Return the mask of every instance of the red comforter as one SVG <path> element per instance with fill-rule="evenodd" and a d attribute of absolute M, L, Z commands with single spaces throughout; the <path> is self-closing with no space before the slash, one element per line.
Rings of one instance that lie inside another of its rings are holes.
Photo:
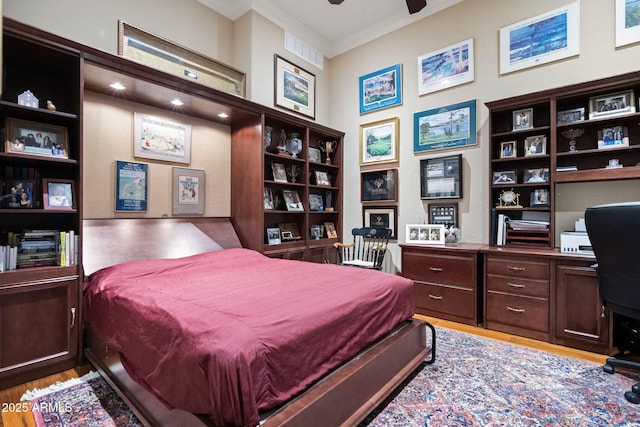
<path fill-rule="evenodd" d="M 215 424 L 255 425 L 259 423 L 259 412 L 282 404 L 413 314 L 412 281 L 398 276 L 356 268 L 268 258 L 257 252 L 245 249 L 227 249 L 183 258 L 136 261 L 105 268 L 92 274 L 86 282 L 84 316 L 97 336 L 121 353 L 123 364 L 131 376 L 171 407 L 197 413 L 210 414 Z"/>

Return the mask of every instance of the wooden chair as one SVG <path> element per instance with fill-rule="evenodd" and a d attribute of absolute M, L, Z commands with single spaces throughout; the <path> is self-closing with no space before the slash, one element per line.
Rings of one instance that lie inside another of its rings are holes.
<path fill-rule="evenodd" d="M 339 265 L 345 265 L 370 269 L 382 270 L 383 266 L 383 261 L 386 253 L 388 242 L 392 234 L 392 230 L 387 228 L 370 227 L 352 228 L 353 243 L 347 244 L 338 242 L 333 245 L 337 252 L 337 257 Z"/>

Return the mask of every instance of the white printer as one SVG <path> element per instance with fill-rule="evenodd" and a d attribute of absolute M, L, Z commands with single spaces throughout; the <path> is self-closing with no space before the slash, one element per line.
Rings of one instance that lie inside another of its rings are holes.
<path fill-rule="evenodd" d="M 562 232 L 560 236 L 560 248 L 562 253 L 572 253 L 590 255 L 594 254 L 586 229 L 584 219 L 578 219 L 575 224 L 575 231 L 570 231 Z"/>

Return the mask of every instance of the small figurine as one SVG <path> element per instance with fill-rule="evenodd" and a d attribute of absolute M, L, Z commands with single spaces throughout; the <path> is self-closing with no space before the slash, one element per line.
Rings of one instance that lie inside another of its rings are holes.
<path fill-rule="evenodd" d="M 47 100 L 47 109 L 52 111 L 56 111 L 56 106 L 49 100 Z"/>
<path fill-rule="evenodd" d="M 18 98 L 18 104 L 24 106 L 36 108 L 40 107 L 39 106 L 39 100 L 35 96 L 30 90 L 26 90 L 26 91 L 19 95 Z"/>

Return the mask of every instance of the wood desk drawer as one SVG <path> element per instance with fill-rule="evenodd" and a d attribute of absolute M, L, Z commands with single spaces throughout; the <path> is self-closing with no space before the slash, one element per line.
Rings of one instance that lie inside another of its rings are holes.
<path fill-rule="evenodd" d="M 523 279 L 519 277 L 510 277 L 487 275 L 487 291 L 494 291 L 513 294 L 519 296 L 527 296 L 543 298 L 549 298 L 550 294 L 549 285 L 549 281 L 543 280 L 539 280 Z"/>
<path fill-rule="evenodd" d="M 403 253 L 403 275 L 414 280 L 438 284 L 446 284 L 460 286 L 475 289 L 476 277 L 475 262 L 473 257 L 448 255 L 441 255 L 435 256 L 419 253 Z"/>
<path fill-rule="evenodd" d="M 499 323 L 520 328 L 548 333 L 549 329 L 549 304 L 548 300 L 495 293 L 489 291 L 487 301 L 487 308 L 486 319 L 488 323 L 493 322 Z"/>
<path fill-rule="evenodd" d="M 550 276 L 548 263 L 539 261 L 530 261 L 519 258 L 514 258 L 510 259 L 504 258 L 494 258 L 488 257 L 486 263 L 487 274 L 503 275 L 521 278 L 526 278 L 548 280 Z"/>
<path fill-rule="evenodd" d="M 441 286 L 424 283 L 414 282 L 414 297 L 416 307 L 425 309 L 430 312 L 436 312 L 449 314 L 467 318 L 473 318 L 475 314 L 474 308 L 476 303 L 475 294 L 472 290 L 447 286 Z"/>

